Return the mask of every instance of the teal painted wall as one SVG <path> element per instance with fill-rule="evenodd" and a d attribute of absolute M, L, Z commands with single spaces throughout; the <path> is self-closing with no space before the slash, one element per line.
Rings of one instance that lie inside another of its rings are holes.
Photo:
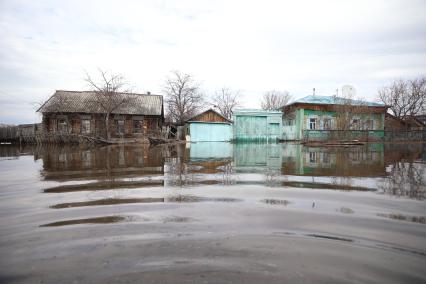
<path fill-rule="evenodd" d="M 195 122 L 189 122 L 189 133 L 191 142 L 216 142 L 231 141 L 232 137 L 232 125 L 224 123 Z"/>
<path fill-rule="evenodd" d="M 298 139 L 301 140 L 303 136 L 302 132 L 304 120 L 304 109 L 300 109 L 296 111 L 297 123 L 297 129 Z"/>
<path fill-rule="evenodd" d="M 282 163 L 282 145 L 278 143 L 234 143 L 234 165 L 237 172 L 249 172 L 253 171 L 257 172 L 261 172 L 264 170 L 277 169 L 281 169 Z"/>
<path fill-rule="evenodd" d="M 239 141 L 274 141 L 282 138 L 282 112 L 255 111 L 249 112 L 235 112 L 233 117 L 234 123 L 234 140 Z"/>
<path fill-rule="evenodd" d="M 233 154 L 233 145 L 228 142 L 205 142 L 201 143 L 189 143 L 190 151 L 190 160 L 193 161 L 208 159 L 218 159 L 231 158 Z"/>
<path fill-rule="evenodd" d="M 331 119 L 332 124 L 331 129 L 335 129 L 336 120 L 335 122 L 336 112 L 319 111 L 311 110 L 299 109 L 295 111 L 295 125 L 294 123 L 295 130 L 291 129 L 293 133 L 283 133 L 283 137 L 293 137 L 297 140 L 300 140 L 304 138 L 304 130 L 308 130 L 309 126 L 309 118 L 314 117 L 319 119 L 317 127 L 317 130 L 321 130 L 323 126 L 323 119 L 326 117 Z M 374 130 L 368 132 L 368 137 L 372 139 L 379 139 L 383 138 L 384 134 L 384 114 L 375 114 L 364 114 L 354 115 L 364 122 L 369 119 L 373 120 L 374 124 Z M 329 137 L 329 133 L 326 131 L 322 131 L 310 130 L 309 137 L 314 138 L 322 139 L 326 139 Z M 352 139 L 357 139 L 366 136 L 366 132 L 359 131 L 353 130 L 352 136 L 353 135 Z M 286 131 L 285 126 L 282 130 Z"/>
<path fill-rule="evenodd" d="M 236 139 L 246 140 L 251 138 L 254 139 L 262 139 L 268 136 L 267 121 L 267 116 L 236 116 L 236 120 L 234 121 L 235 125 Z"/>

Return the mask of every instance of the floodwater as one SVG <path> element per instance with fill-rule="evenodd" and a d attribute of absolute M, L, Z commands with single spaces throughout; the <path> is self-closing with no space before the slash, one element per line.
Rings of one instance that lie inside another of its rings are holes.
<path fill-rule="evenodd" d="M 345 148 L 309 148 L 295 143 L 269 144 L 194 143 L 150 148 L 140 145 L 93 147 L 28 147 L 0 146 L 0 283 L 294 283 L 426 283 L 426 144 L 374 144 Z"/>

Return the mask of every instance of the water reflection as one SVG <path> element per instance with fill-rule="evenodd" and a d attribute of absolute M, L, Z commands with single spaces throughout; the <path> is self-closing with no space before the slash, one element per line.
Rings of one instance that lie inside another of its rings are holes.
<path fill-rule="evenodd" d="M 378 213 L 377 216 L 381 217 L 388 218 L 395 220 L 406 221 L 416 223 L 426 224 L 426 216 L 409 216 L 398 213 L 386 214 L 382 213 Z"/>
<path fill-rule="evenodd" d="M 163 184 L 165 183 L 161 180 L 125 181 L 118 181 L 111 179 L 110 181 L 106 181 L 86 183 L 80 184 L 64 185 L 47 188 L 42 191 L 48 193 L 61 193 L 68 192 L 89 191 L 102 191 L 114 189 L 127 188 L 125 189 L 133 188 L 156 187 L 165 185 Z"/>
<path fill-rule="evenodd" d="M 190 195 L 176 195 L 178 196 L 160 197 L 131 198 L 110 198 L 95 200 L 80 202 L 76 202 L 62 203 L 50 206 L 50 208 L 57 209 L 71 208 L 78 207 L 95 206 L 116 205 L 123 204 L 146 203 L 182 203 L 205 202 L 237 202 L 242 200 L 234 198 L 223 198 L 225 197 L 214 198 L 202 197 Z"/>
<path fill-rule="evenodd" d="M 290 201 L 286 200 L 270 199 L 265 199 L 261 200 L 261 202 L 272 205 L 281 205 L 286 206 L 291 203 Z"/>
<path fill-rule="evenodd" d="M 334 147 L 325 148 L 307 147 L 296 143 L 270 144 L 242 143 L 238 144 L 224 143 L 193 143 L 151 148 L 145 145 L 121 145 L 101 147 L 30 147 L 24 148 L 10 147 L 0 147 L 0 159 L 14 159 L 24 154 L 33 155 L 35 160 L 42 159 L 41 179 L 48 181 L 67 182 L 66 184 L 58 185 L 44 189 L 44 193 L 55 193 L 110 190 L 114 189 L 163 187 L 187 187 L 205 185 L 235 185 L 254 184 L 272 187 L 289 187 L 344 190 L 375 191 L 392 195 L 420 199 L 425 199 L 426 187 L 425 144 L 386 144 L 380 143 L 346 148 Z"/>
<path fill-rule="evenodd" d="M 141 146 L 111 146 L 91 148 L 73 147 L 57 147 L 35 148 L 35 156 L 40 157 L 43 161 L 43 168 L 42 175 L 45 180 L 53 180 L 62 181 L 80 179 L 105 179 L 110 180 L 116 177 L 130 177 L 148 175 L 163 175 L 163 167 L 166 153 L 162 153 L 162 148 L 154 149 L 150 149 L 146 146 Z"/>
<path fill-rule="evenodd" d="M 125 221 L 130 218 L 129 217 L 123 216 L 106 216 L 102 217 L 89 218 L 81 219 L 77 219 L 60 221 L 46 224 L 40 225 L 40 227 L 53 227 L 64 226 L 82 224 L 103 224 L 116 223 Z"/>
<path fill-rule="evenodd" d="M 381 176 L 385 174 L 384 153 L 384 149 L 383 144 L 368 144 L 364 146 L 344 148 L 340 147 L 307 147 L 297 144 L 285 144 L 283 147 L 283 156 L 284 158 L 282 170 L 283 174 L 287 174 L 316 176 L 355 177 Z"/>
<path fill-rule="evenodd" d="M 128 198 L 124 199 L 114 198 L 106 198 L 108 199 L 95 200 L 91 201 L 79 202 L 63 203 L 50 206 L 50 208 L 59 209 L 68 208 L 81 207 L 90 206 L 113 205 L 121 204 L 144 203 L 153 203 L 164 202 L 164 198 Z"/>

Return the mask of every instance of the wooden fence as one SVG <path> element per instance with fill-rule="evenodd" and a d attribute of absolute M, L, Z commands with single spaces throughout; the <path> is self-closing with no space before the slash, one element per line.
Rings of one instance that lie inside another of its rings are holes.
<path fill-rule="evenodd" d="M 54 144 L 77 143 L 81 143 L 89 140 L 81 135 L 72 134 L 54 133 L 43 133 L 41 128 L 41 124 L 23 124 L 25 125 L 12 126 L 8 126 L 0 127 L 0 143 L 5 144 Z"/>
<path fill-rule="evenodd" d="M 128 137 L 128 135 L 122 135 L 113 138 L 109 141 L 105 140 L 101 134 L 97 132 L 89 135 L 85 135 L 69 133 L 55 132 L 43 132 L 41 124 L 23 124 L 25 125 L 11 126 L 6 126 L 0 127 L 0 143 L 3 144 L 68 144 L 91 143 L 103 143 L 107 144 L 118 141 L 121 139 L 129 139 L 133 141 L 137 139 L 149 137 L 167 137 L 169 133 L 165 133 L 164 130 L 152 130 L 135 137 Z"/>

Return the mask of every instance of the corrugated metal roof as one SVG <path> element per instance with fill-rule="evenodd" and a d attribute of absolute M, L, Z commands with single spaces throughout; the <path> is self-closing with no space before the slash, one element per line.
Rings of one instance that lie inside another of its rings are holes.
<path fill-rule="evenodd" d="M 262 115 L 273 115 L 280 114 L 281 116 L 282 112 L 280 111 L 272 111 L 260 109 L 237 109 L 232 113 L 235 115 L 257 115 L 255 114 Z"/>
<path fill-rule="evenodd" d="M 36 111 L 44 113 L 49 112 L 74 113 L 104 113 L 103 109 L 96 100 L 95 92 L 91 91 L 68 91 L 58 90 Z M 163 97 L 158 95 L 119 93 L 119 95 L 133 97 L 130 102 L 122 105 L 115 110 L 112 114 L 153 115 L 162 115 Z"/>
<path fill-rule="evenodd" d="M 372 106 L 381 107 L 385 107 L 385 105 L 381 103 L 377 103 L 359 100 L 346 99 L 341 97 L 331 96 L 326 96 L 311 95 L 304 97 L 293 102 L 288 105 L 290 105 L 298 103 L 315 104 L 324 104 L 345 105 L 343 104 L 360 105 Z"/>

